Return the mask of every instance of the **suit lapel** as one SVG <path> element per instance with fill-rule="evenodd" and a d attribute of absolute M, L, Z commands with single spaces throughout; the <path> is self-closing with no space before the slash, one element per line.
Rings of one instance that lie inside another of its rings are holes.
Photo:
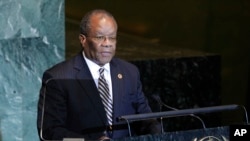
<path fill-rule="evenodd" d="M 104 124 L 106 124 L 107 119 L 106 118 L 106 113 L 100 97 L 96 86 L 89 69 L 84 59 L 80 53 L 76 59 L 74 67 L 79 71 L 76 74 L 76 78 L 79 82 L 83 88 L 84 90 L 83 94 L 86 94 L 89 98 L 93 104 L 93 105 L 100 116 Z M 124 83 L 123 79 L 124 75 L 122 70 L 121 69 L 118 64 L 117 65 L 113 59 L 110 63 L 110 67 L 112 83 L 113 99 L 114 103 L 113 104 L 114 110 L 113 108 L 114 114 L 114 122 L 118 116 L 122 116 L 118 113 L 123 113 L 121 108 L 122 106 L 122 97 L 124 92 L 123 88 L 124 88 L 122 83 Z"/>
<path fill-rule="evenodd" d="M 74 67 L 79 71 L 76 74 L 76 78 L 83 88 L 84 90 L 83 94 L 86 94 L 89 98 L 93 105 L 89 105 L 91 106 L 94 106 L 96 110 L 100 116 L 104 124 L 106 124 L 106 117 L 104 107 L 103 105 L 100 97 L 96 86 L 89 69 L 83 57 L 82 58 L 82 54 L 80 54 L 76 59 Z"/>
<path fill-rule="evenodd" d="M 118 118 L 119 115 L 120 117 L 119 113 L 123 113 L 122 110 L 123 110 L 122 107 L 122 96 L 124 91 L 122 85 L 123 87 L 123 80 L 122 82 L 123 78 L 123 73 L 119 66 L 113 61 L 112 60 L 110 64 L 111 74 L 112 83 L 113 99 L 113 105 L 114 117 L 115 119 Z"/>

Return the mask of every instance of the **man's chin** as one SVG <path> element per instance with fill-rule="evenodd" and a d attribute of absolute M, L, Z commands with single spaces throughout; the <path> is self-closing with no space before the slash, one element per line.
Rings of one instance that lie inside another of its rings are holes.
<path fill-rule="evenodd" d="M 102 66 L 110 62 L 111 59 L 107 60 L 103 60 L 98 62 L 100 63 L 96 63 L 100 66 Z"/>

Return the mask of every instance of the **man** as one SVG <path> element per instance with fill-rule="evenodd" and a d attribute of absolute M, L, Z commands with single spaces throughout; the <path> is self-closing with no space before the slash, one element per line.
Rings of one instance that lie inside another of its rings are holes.
<path fill-rule="evenodd" d="M 52 140 L 61 140 L 64 138 L 83 138 L 87 140 L 99 140 L 120 138 L 129 136 L 128 128 L 125 122 L 121 122 L 116 119 L 123 115 L 128 115 L 152 112 L 143 93 L 138 70 L 134 65 L 120 59 L 114 57 L 116 49 L 117 24 L 113 16 L 108 12 L 104 10 L 93 10 L 86 14 L 83 18 L 80 25 L 80 32 L 79 39 L 83 50 L 73 58 L 58 64 L 47 70 L 43 75 L 43 83 L 40 92 L 38 107 L 38 118 L 37 123 L 39 134 L 41 139 Z M 146 120 L 136 123 L 132 128 L 133 135 L 161 133 L 160 124 L 155 120 Z M 101 73 L 98 71 L 102 68 Z M 102 100 L 104 96 L 106 99 Z"/>

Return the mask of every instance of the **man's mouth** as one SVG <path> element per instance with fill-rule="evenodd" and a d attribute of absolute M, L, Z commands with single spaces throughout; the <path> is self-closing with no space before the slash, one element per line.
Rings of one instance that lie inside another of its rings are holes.
<path fill-rule="evenodd" d="M 105 57 L 107 57 L 111 56 L 111 52 L 101 52 L 101 55 Z"/>

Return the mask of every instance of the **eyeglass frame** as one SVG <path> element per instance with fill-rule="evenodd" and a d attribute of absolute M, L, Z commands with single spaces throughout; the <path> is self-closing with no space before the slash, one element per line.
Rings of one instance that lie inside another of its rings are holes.
<path fill-rule="evenodd" d="M 117 37 L 115 36 L 88 36 L 84 35 L 88 38 L 92 38 L 96 41 L 99 42 L 103 42 L 108 39 L 111 43 L 115 43 L 117 41 Z"/>

